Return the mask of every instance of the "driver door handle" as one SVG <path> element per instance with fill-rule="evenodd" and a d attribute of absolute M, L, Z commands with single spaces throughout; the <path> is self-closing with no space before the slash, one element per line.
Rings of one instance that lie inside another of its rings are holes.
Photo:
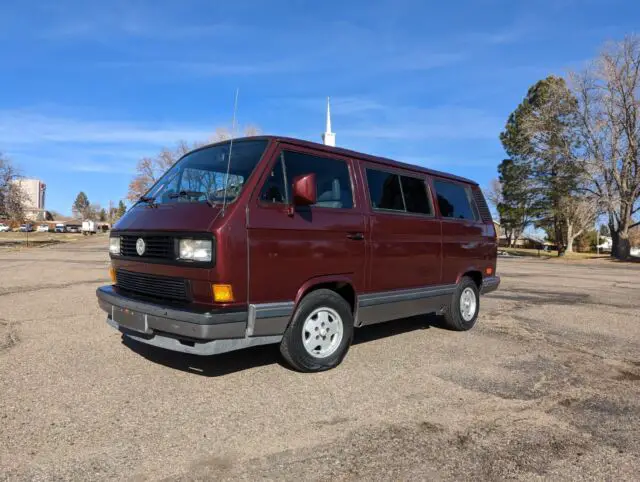
<path fill-rule="evenodd" d="M 351 233 L 347 234 L 347 238 L 354 240 L 364 240 L 364 234 L 360 232 L 355 232 L 357 233 Z"/>

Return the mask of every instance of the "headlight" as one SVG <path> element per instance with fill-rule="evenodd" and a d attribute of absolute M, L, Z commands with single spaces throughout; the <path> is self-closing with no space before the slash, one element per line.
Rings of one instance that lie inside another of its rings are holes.
<path fill-rule="evenodd" d="M 118 255 L 120 254 L 120 237 L 110 237 L 109 240 L 109 251 L 111 254 Z"/>
<path fill-rule="evenodd" d="M 184 260 L 208 262 L 212 260 L 212 244 L 211 240 L 181 239 L 179 243 L 179 259 Z"/>

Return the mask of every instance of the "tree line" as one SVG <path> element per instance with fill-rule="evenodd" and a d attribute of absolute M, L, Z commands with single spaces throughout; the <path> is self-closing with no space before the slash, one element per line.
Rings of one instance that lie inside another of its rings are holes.
<path fill-rule="evenodd" d="M 81 191 L 77 196 L 72 206 L 72 217 L 80 219 L 87 219 L 102 222 L 107 222 L 112 224 L 124 215 L 126 211 L 126 206 L 123 200 L 118 201 L 117 207 L 111 200 L 107 209 L 103 208 L 100 204 L 90 202 L 85 192 Z"/>
<path fill-rule="evenodd" d="M 621 42 L 608 44 L 584 70 L 570 73 L 567 77 L 550 76 L 535 83 L 509 117 L 500 139 L 507 156 L 498 166 L 498 178 L 493 180 L 488 190 L 488 198 L 497 209 L 502 230 L 510 244 L 515 242 L 529 226 L 545 230 L 549 240 L 556 244 L 560 255 L 572 251 L 576 238 L 593 230 L 597 219 L 605 219 L 612 241 L 612 255 L 619 259 L 629 258 L 631 229 L 640 225 L 637 216 L 640 210 L 640 36 L 628 36 Z"/>

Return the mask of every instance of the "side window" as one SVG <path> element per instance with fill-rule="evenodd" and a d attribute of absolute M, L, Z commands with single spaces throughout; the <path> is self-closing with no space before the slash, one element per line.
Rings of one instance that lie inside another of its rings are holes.
<path fill-rule="evenodd" d="M 401 180 L 402 189 L 404 196 L 406 208 L 407 212 L 432 215 L 433 211 L 427 189 L 424 180 L 417 178 L 404 176 L 400 176 Z"/>
<path fill-rule="evenodd" d="M 292 186 L 292 180 L 299 176 L 312 173 L 316 174 L 317 203 L 313 206 L 333 208 L 353 208 L 353 197 L 349 170 L 346 162 L 341 160 L 321 157 L 299 152 L 285 151 L 284 155 L 288 184 Z"/>
<path fill-rule="evenodd" d="M 400 180 L 398 175 L 381 171 L 366 169 L 367 181 L 372 207 L 375 209 L 380 209 L 401 211 L 405 212 L 405 208 L 400 185 Z"/>
<path fill-rule="evenodd" d="M 283 172 L 281 159 L 279 158 L 276 162 L 265 183 L 260 194 L 260 201 L 267 203 L 286 203 L 287 199 Z"/>
<path fill-rule="evenodd" d="M 437 196 L 440 212 L 443 217 L 459 219 L 475 220 L 476 218 L 472 209 L 467 189 L 463 185 L 441 180 L 435 180 L 434 184 Z"/>

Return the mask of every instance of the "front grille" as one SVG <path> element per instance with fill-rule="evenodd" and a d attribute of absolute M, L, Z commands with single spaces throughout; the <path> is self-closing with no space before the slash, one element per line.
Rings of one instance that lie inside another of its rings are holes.
<path fill-rule="evenodd" d="M 153 297 L 178 301 L 189 301 L 189 297 L 188 282 L 184 279 L 171 277 L 159 276 L 122 270 L 116 270 L 116 286 L 124 290 L 139 294 Z"/>
<path fill-rule="evenodd" d="M 123 235 L 121 238 L 121 255 L 124 256 L 146 258 L 175 260 L 175 253 L 174 238 L 169 236 L 159 236 L 155 235 L 141 236 L 131 236 Z M 138 255 L 136 248 L 137 240 L 141 238 L 145 241 L 145 250 L 142 256 Z"/>
<path fill-rule="evenodd" d="M 492 221 L 492 217 L 490 211 L 483 195 L 480 189 L 473 189 L 473 193 L 481 218 L 484 222 L 489 223 Z"/>

